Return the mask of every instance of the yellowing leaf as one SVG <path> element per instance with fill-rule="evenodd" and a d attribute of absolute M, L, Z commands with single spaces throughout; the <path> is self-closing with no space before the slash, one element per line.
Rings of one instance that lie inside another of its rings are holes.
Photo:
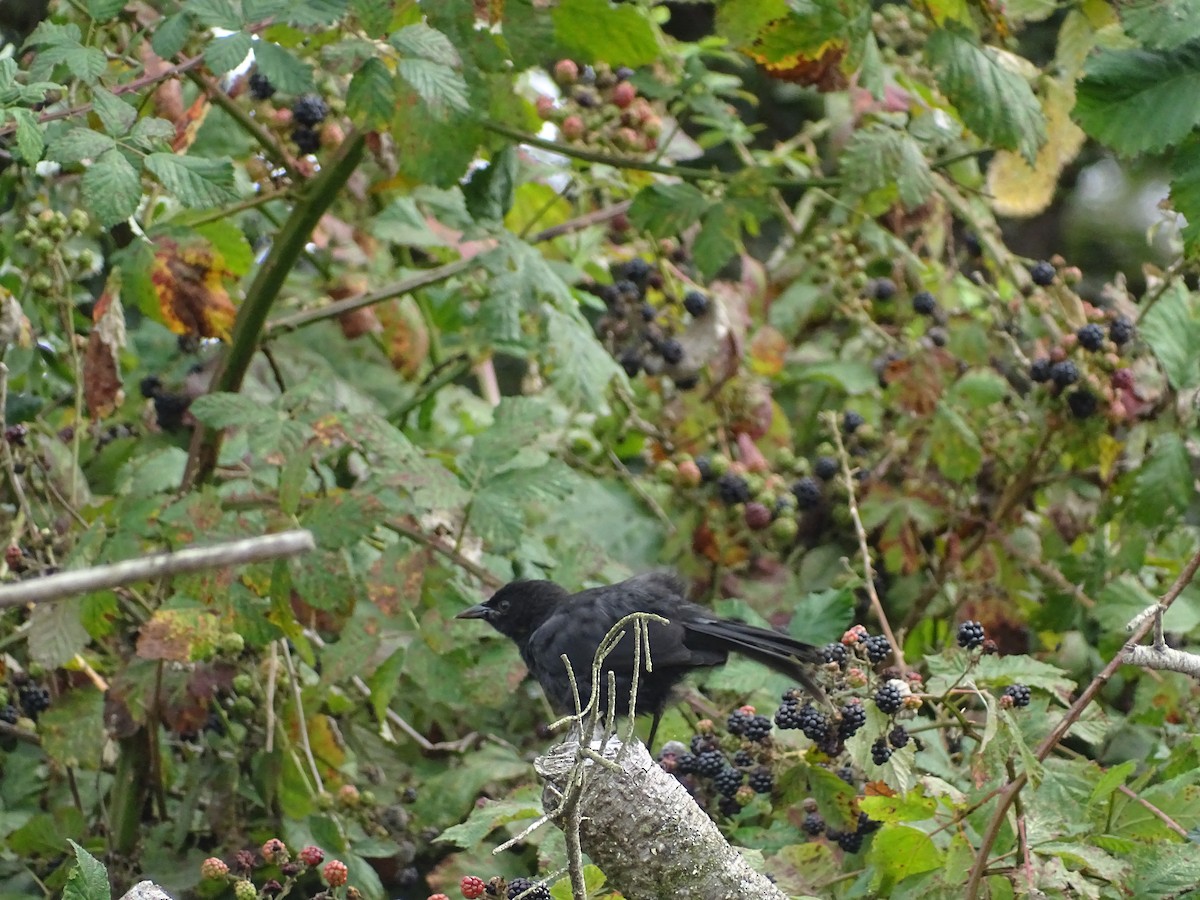
<path fill-rule="evenodd" d="M 1115 465 L 1120 458 L 1124 449 L 1124 444 L 1106 433 L 1099 436 L 1099 473 L 1102 481 L 1106 482 L 1110 480 Z"/>
<path fill-rule="evenodd" d="M 173 333 L 202 337 L 215 337 L 227 341 L 237 312 L 223 284 L 226 273 L 223 259 L 205 242 L 196 242 L 183 246 L 168 238 L 161 238 L 156 241 L 151 277 L 163 322 Z"/>

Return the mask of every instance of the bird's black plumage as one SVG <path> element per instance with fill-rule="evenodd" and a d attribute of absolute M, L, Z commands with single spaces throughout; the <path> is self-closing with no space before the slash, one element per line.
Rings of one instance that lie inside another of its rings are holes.
<path fill-rule="evenodd" d="M 648 623 L 651 669 L 642 661 L 635 713 L 653 712 L 656 724 L 675 685 L 692 670 L 725 664 L 730 653 L 739 653 L 794 679 L 819 698 L 822 694 L 811 679 L 810 667 L 822 661 L 818 649 L 780 633 L 721 618 L 685 599 L 683 584 L 673 575 L 658 572 L 641 575 L 613 585 L 590 589 L 573 595 L 552 581 L 515 581 L 498 590 L 487 602 L 463 611 L 458 618 L 481 618 L 516 643 L 522 657 L 557 713 L 574 712 L 574 702 L 562 655 L 570 661 L 583 705 L 590 699 L 593 657 L 608 631 L 621 619 L 635 612 L 653 613 L 667 619 L 668 623 Z M 632 626 L 605 660 L 600 710 L 607 709 L 607 671 L 614 673 L 616 688 L 615 706 L 619 715 L 627 714 L 635 660 Z"/>

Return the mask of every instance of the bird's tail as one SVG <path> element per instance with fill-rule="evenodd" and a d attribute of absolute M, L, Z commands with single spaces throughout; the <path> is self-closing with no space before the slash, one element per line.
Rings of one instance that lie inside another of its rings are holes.
<path fill-rule="evenodd" d="M 818 648 L 776 631 L 749 625 L 731 620 L 713 618 L 688 621 L 683 625 L 688 633 L 687 644 L 698 649 L 709 649 L 740 654 L 794 680 L 816 699 L 824 701 L 824 694 L 812 678 L 812 667 L 823 663 L 823 657 Z"/>

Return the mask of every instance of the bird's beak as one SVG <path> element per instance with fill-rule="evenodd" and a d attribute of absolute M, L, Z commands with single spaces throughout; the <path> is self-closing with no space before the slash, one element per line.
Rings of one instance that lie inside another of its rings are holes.
<path fill-rule="evenodd" d="M 464 610 L 455 616 L 456 619 L 487 619 L 491 615 L 492 611 L 489 607 L 483 604 L 479 604 Z"/>

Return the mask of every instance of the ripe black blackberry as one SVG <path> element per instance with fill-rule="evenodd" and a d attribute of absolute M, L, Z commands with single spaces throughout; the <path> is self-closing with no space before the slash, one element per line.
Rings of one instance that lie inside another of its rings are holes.
<path fill-rule="evenodd" d="M 618 279 L 613 286 L 619 298 L 628 302 L 632 302 L 638 300 L 642 295 L 642 290 L 634 281 L 627 279 Z"/>
<path fill-rule="evenodd" d="M 875 300 L 884 301 L 891 300 L 895 295 L 897 291 L 896 283 L 890 278 L 884 276 L 873 281 L 869 286 L 870 294 Z"/>
<path fill-rule="evenodd" d="M 737 503 L 748 502 L 751 498 L 751 493 L 745 479 L 737 474 L 728 472 L 717 479 L 717 487 L 718 495 L 722 502 L 728 505 L 733 505 Z"/>
<path fill-rule="evenodd" d="M 822 834 L 825 829 L 825 822 L 822 816 L 818 813 L 814 812 L 810 812 L 805 817 L 802 823 L 802 828 L 808 835 L 815 836 Z"/>
<path fill-rule="evenodd" d="M 793 701 L 782 703 L 775 713 L 774 720 L 776 726 L 784 730 L 799 730 L 802 726 L 802 720 L 797 704 Z"/>
<path fill-rule="evenodd" d="M 805 510 L 813 508 L 821 501 L 822 491 L 819 481 L 810 476 L 804 476 L 792 484 L 791 491 L 796 499 L 798 509 Z"/>
<path fill-rule="evenodd" d="M 899 711 L 903 704 L 903 697 L 899 688 L 895 685 L 888 683 L 879 688 L 874 698 L 877 707 L 883 712 L 889 714 Z"/>
<path fill-rule="evenodd" d="M 507 892 L 507 900 L 516 900 L 519 896 L 525 900 L 551 900 L 551 893 L 547 886 L 527 878 L 518 877 L 508 881 Z"/>
<path fill-rule="evenodd" d="M 652 272 L 652 267 L 646 260 L 636 257 L 619 266 L 613 277 L 620 279 L 626 279 L 636 284 L 640 288 L 644 288 Z"/>
<path fill-rule="evenodd" d="M 1003 692 L 1002 696 L 1011 698 L 1013 707 L 1025 707 L 1029 705 L 1031 700 L 1031 692 L 1028 686 L 1021 684 L 1013 684 L 1006 687 Z"/>
<path fill-rule="evenodd" d="M 831 832 L 828 833 L 829 838 L 837 843 L 842 850 L 848 853 L 857 853 L 861 848 L 864 840 L 863 835 L 857 832 Z"/>
<path fill-rule="evenodd" d="M 914 295 L 912 299 L 912 305 L 915 312 L 920 315 L 931 316 L 936 312 L 937 306 L 936 300 L 932 293 L 925 291 L 921 291 Z"/>
<path fill-rule="evenodd" d="M 973 649 L 982 645 L 986 636 L 982 624 L 976 621 L 966 621 L 960 624 L 957 635 L 957 641 L 960 647 L 967 649 Z"/>
<path fill-rule="evenodd" d="M 1101 325 L 1094 323 L 1090 323 L 1083 326 L 1076 331 L 1076 336 L 1078 343 L 1088 351 L 1097 351 L 1103 348 L 1105 336 L 1104 330 Z"/>
<path fill-rule="evenodd" d="M 18 693 L 18 699 L 20 707 L 28 718 L 35 719 L 50 706 L 50 693 L 46 687 L 32 683 L 27 683 L 20 686 Z"/>
<path fill-rule="evenodd" d="M 1131 319 L 1124 315 L 1119 315 L 1110 323 L 1109 332 L 1109 337 L 1117 346 L 1121 346 L 1132 340 L 1135 332 L 1135 327 Z"/>
<path fill-rule="evenodd" d="M 764 742 L 770 735 L 772 728 L 772 722 L 768 717 L 761 715 L 754 715 L 746 725 L 744 733 L 745 737 L 752 742 L 759 743 Z"/>
<path fill-rule="evenodd" d="M 1037 383 L 1042 383 L 1050 381 L 1052 365 L 1050 360 L 1044 356 L 1034 360 L 1030 367 L 1030 376 L 1031 380 Z"/>
<path fill-rule="evenodd" d="M 1052 263 L 1043 260 L 1036 263 L 1030 267 L 1029 271 L 1031 279 L 1035 285 L 1042 286 L 1048 286 L 1053 282 L 1057 271 Z"/>
<path fill-rule="evenodd" d="M 806 703 L 798 712 L 799 729 L 811 740 L 817 743 L 824 741 L 829 733 L 829 721 L 826 715 L 818 710 L 810 704 Z"/>
<path fill-rule="evenodd" d="M 763 794 L 769 794 L 773 790 L 774 784 L 773 776 L 770 770 L 765 767 L 761 767 L 752 772 L 749 778 L 749 785 L 756 793 Z"/>
<path fill-rule="evenodd" d="M 714 787 L 719 794 L 726 797 L 733 797 L 741 786 L 743 781 L 743 773 L 737 769 L 727 766 L 718 772 L 714 778 Z"/>
<path fill-rule="evenodd" d="M 13 704 L 8 704 L 0 708 L 0 720 L 10 725 L 16 725 L 20 717 L 20 712 Z"/>
<path fill-rule="evenodd" d="M 821 647 L 821 651 L 822 657 L 825 663 L 835 663 L 844 668 L 848 658 L 848 652 L 845 646 L 839 642 L 831 642 Z"/>
<path fill-rule="evenodd" d="M 880 821 L 872 819 L 864 812 L 859 812 L 857 823 L 857 832 L 864 835 L 872 833 L 880 829 L 883 823 Z"/>
<path fill-rule="evenodd" d="M 718 803 L 718 810 L 722 816 L 729 818 L 736 816 L 741 811 L 741 805 L 733 797 L 721 797 Z"/>
<path fill-rule="evenodd" d="M 691 752 L 697 756 L 707 751 L 717 749 L 719 743 L 715 735 L 709 734 L 696 734 L 691 738 L 690 745 Z"/>
<path fill-rule="evenodd" d="M 841 709 L 841 720 L 839 724 L 839 736 L 846 739 L 858 732 L 866 723 L 866 712 L 864 706 L 858 702 L 845 704 Z"/>
<path fill-rule="evenodd" d="M 259 72 L 254 72 L 249 79 L 249 86 L 251 94 L 256 100 L 267 100 L 276 93 L 276 89 L 265 75 Z"/>
<path fill-rule="evenodd" d="M 292 132 L 291 136 L 298 149 L 301 153 L 308 154 L 317 152 L 320 148 L 320 135 L 313 129 L 309 127 L 296 127 Z"/>
<path fill-rule="evenodd" d="M 665 362 L 671 365 L 675 365 L 679 363 L 683 360 L 685 353 L 682 343 L 677 338 L 668 338 L 660 343 L 657 349 Z"/>
<path fill-rule="evenodd" d="M 837 474 L 840 468 L 838 461 L 834 457 L 822 456 L 816 459 L 813 464 L 813 472 L 816 477 L 824 481 L 828 481 L 834 478 Z"/>
<path fill-rule="evenodd" d="M 859 412 L 848 410 L 843 414 L 842 423 L 842 430 L 847 434 L 852 434 L 861 426 L 866 422 Z"/>
<path fill-rule="evenodd" d="M 909 743 L 910 737 L 905 727 L 901 725 L 896 725 L 890 732 L 888 736 L 888 740 L 892 747 L 899 749 L 904 747 Z"/>
<path fill-rule="evenodd" d="M 726 727 L 728 732 L 732 735 L 740 736 L 744 734 L 747 726 L 752 718 L 754 714 L 741 708 L 738 708 L 731 712 L 727 720 Z"/>
<path fill-rule="evenodd" d="M 877 664 L 885 659 L 891 654 L 892 650 L 891 646 L 885 635 L 872 635 L 867 637 L 863 644 L 864 648 L 871 663 Z"/>
<path fill-rule="evenodd" d="M 1081 420 L 1088 418 L 1096 412 L 1098 405 L 1098 400 L 1096 395 L 1085 387 L 1072 392 L 1067 398 L 1068 405 L 1074 417 Z"/>
<path fill-rule="evenodd" d="M 683 299 L 684 308 L 693 318 L 699 318 L 705 315 L 708 311 L 710 307 L 710 302 L 708 297 L 704 294 L 698 291 L 693 290 L 686 293 Z"/>
<path fill-rule="evenodd" d="M 889 761 L 892 755 L 892 751 L 889 747 L 885 738 L 880 736 L 872 745 L 871 752 L 873 762 L 877 765 L 882 765 Z"/>
<path fill-rule="evenodd" d="M 689 375 L 687 376 L 677 377 L 673 378 L 673 382 L 678 390 L 683 391 L 690 391 L 699 385 L 699 375 Z"/>
<path fill-rule="evenodd" d="M 628 377 L 636 377 L 641 370 L 643 362 L 641 355 L 636 349 L 628 349 L 622 353 L 618 361 Z"/>
<path fill-rule="evenodd" d="M 844 782 L 852 786 L 856 785 L 857 777 L 853 768 L 849 766 L 842 766 L 835 770 L 835 775 Z"/>
<path fill-rule="evenodd" d="M 292 107 L 292 116 L 294 121 L 300 125 L 311 128 L 321 123 L 328 114 L 328 106 L 322 98 L 314 94 L 306 94 L 296 99 Z"/>
<path fill-rule="evenodd" d="M 754 760 L 752 754 L 745 750 L 738 750 L 733 757 L 733 765 L 739 768 L 747 768 L 754 764 Z"/>
<path fill-rule="evenodd" d="M 1073 361 L 1069 360 L 1063 360 L 1052 364 L 1050 371 L 1050 378 L 1060 387 L 1064 387 L 1079 380 L 1079 372 L 1077 367 Z"/>
<path fill-rule="evenodd" d="M 701 482 L 705 483 L 712 480 L 713 476 L 712 466 L 709 457 L 705 456 L 697 456 L 694 460 L 701 477 Z"/>
<path fill-rule="evenodd" d="M 682 753 L 676 756 L 675 761 L 674 774 L 681 775 L 694 774 L 696 771 L 697 761 L 697 757 L 691 753 Z"/>
<path fill-rule="evenodd" d="M 722 772 L 727 766 L 726 757 L 718 750 L 706 750 L 698 755 L 696 759 L 696 773 L 702 777 L 713 778 Z"/>
<path fill-rule="evenodd" d="M 657 311 L 653 305 L 649 303 L 642 303 L 640 309 L 642 319 L 646 322 L 653 322 L 657 315 Z"/>

